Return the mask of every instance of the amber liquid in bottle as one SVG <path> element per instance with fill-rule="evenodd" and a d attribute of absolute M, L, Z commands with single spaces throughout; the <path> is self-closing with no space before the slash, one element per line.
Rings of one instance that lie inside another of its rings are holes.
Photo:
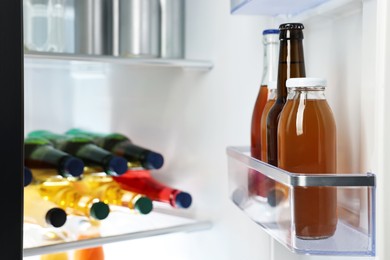
<path fill-rule="evenodd" d="M 279 124 L 279 134 L 278 138 L 279 146 L 279 167 L 288 171 L 296 173 L 319 174 L 336 172 L 336 132 L 335 123 L 330 109 L 325 99 L 321 100 L 309 100 L 295 99 L 287 102 L 281 116 Z M 336 230 L 337 220 L 337 192 L 335 187 L 296 187 L 293 191 L 294 215 L 295 228 L 296 236 L 303 239 L 317 239 L 326 238 L 332 236 Z"/>
<path fill-rule="evenodd" d="M 276 80 L 277 66 L 278 44 L 279 31 L 277 30 L 270 29 L 263 32 L 264 55 L 263 74 L 259 91 L 252 114 L 251 129 L 251 156 L 260 160 L 263 146 L 261 136 L 261 120 L 268 97 L 268 88 L 267 86 L 268 82 Z M 255 195 L 259 196 L 262 198 L 266 198 L 270 183 L 270 179 L 258 172 L 251 169 L 248 173 L 248 178 L 249 186 L 248 184 L 249 193 Z"/>
<path fill-rule="evenodd" d="M 275 102 L 276 96 L 275 90 L 269 90 L 269 98 L 264 108 L 263 113 L 261 119 L 261 144 L 262 142 L 261 151 L 261 160 L 264 162 L 268 162 L 267 149 L 267 117 L 269 112 L 271 108 Z"/>

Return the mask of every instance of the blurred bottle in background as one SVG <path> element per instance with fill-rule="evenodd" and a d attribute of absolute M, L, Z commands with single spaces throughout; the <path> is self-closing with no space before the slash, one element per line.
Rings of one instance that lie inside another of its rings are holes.
<path fill-rule="evenodd" d="M 66 43 L 65 36 L 65 16 L 66 0 L 49 0 L 48 5 L 48 33 L 47 40 L 48 38 L 47 47 L 47 51 L 52 52 L 64 52 Z"/>
<path fill-rule="evenodd" d="M 154 201 L 157 201 L 167 203 L 176 208 L 189 208 L 192 202 L 192 198 L 190 194 L 186 192 L 176 189 L 167 186 L 160 182 L 159 182 L 152 177 L 150 171 L 144 170 L 130 170 L 121 176 L 113 177 L 115 181 L 117 181 L 122 189 L 137 193 L 142 194 Z"/>
<path fill-rule="evenodd" d="M 119 184 L 115 182 L 111 176 L 95 174 L 84 176 L 82 180 L 75 185 L 84 185 L 78 188 L 83 189 L 84 187 L 87 189 L 84 191 L 95 197 L 108 204 L 112 205 L 116 205 L 126 207 L 135 212 L 142 214 L 147 214 L 151 212 L 153 208 L 152 201 L 147 197 L 140 194 L 124 190 L 120 188 Z"/>
<path fill-rule="evenodd" d="M 40 195 L 37 186 L 34 185 L 24 188 L 24 221 L 30 223 L 39 225 L 43 227 L 51 226 L 56 228 L 60 227 L 64 225 L 67 219 L 67 215 L 65 211 L 59 207 L 54 203 L 44 199 Z"/>
<path fill-rule="evenodd" d="M 55 169 L 54 175 L 58 174 L 65 177 L 72 176 L 80 176 L 83 172 L 84 167 L 84 163 L 79 159 L 72 156 L 64 152 L 54 148 L 53 144 L 47 140 L 42 138 L 27 137 L 24 141 L 24 161 L 25 165 L 31 169 Z"/>
<path fill-rule="evenodd" d="M 128 167 L 127 162 L 124 158 L 116 156 L 109 152 L 95 145 L 91 139 L 85 136 L 75 137 L 57 134 L 53 133 L 49 131 L 42 130 L 38 130 L 29 133 L 28 136 L 33 137 L 43 138 L 48 140 L 53 143 L 56 148 L 61 150 L 83 160 L 85 165 L 98 166 L 102 167 L 105 172 L 110 175 L 118 175 L 122 174 L 127 171 Z"/>
<path fill-rule="evenodd" d="M 27 49 L 33 51 L 46 51 L 48 44 L 48 32 L 49 28 L 48 23 L 48 16 L 49 0 L 23 0 L 23 6 L 24 16 L 23 15 L 24 22 L 24 44 Z"/>
<path fill-rule="evenodd" d="M 115 154 L 121 156 L 125 158 L 133 165 L 139 165 L 146 169 L 158 169 L 162 167 L 164 162 L 163 156 L 159 153 L 152 151 L 137 145 L 133 144 L 129 138 L 121 134 L 117 133 L 113 133 L 107 134 L 97 133 L 75 128 L 70 130 L 66 132 L 67 135 L 76 136 L 86 136 L 92 139 L 98 146 Z"/>

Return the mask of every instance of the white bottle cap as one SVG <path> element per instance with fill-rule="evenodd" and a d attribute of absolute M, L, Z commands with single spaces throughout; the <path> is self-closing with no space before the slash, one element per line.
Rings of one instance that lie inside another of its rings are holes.
<path fill-rule="evenodd" d="M 277 81 L 269 81 L 268 84 L 268 88 L 269 90 L 273 89 L 277 89 Z"/>
<path fill-rule="evenodd" d="M 326 80 L 327 79 L 319 78 L 291 78 L 286 81 L 286 86 L 287 88 L 302 87 L 325 87 L 327 83 Z"/>

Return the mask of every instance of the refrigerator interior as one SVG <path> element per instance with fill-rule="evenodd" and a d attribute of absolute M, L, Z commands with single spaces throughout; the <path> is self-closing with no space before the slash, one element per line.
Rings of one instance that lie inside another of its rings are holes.
<path fill-rule="evenodd" d="M 195 218 L 211 220 L 214 226 L 208 230 L 185 234 L 181 233 L 110 244 L 104 246 L 107 259 L 123 260 L 132 257 L 143 259 L 298 259 L 345 259 L 341 257 L 307 256 L 293 254 L 272 239 L 238 210 L 228 198 L 226 147 L 232 145 L 249 145 L 250 122 L 253 106 L 259 87 L 262 65 L 262 30 L 277 26 L 283 22 L 301 18 L 230 15 L 230 2 L 226 0 L 205 1 L 186 1 L 186 59 L 212 60 L 214 67 L 209 71 L 174 68 L 167 68 L 68 61 L 25 60 L 25 133 L 38 129 L 46 129 L 61 133 L 72 127 L 79 127 L 101 132 L 120 132 L 130 137 L 134 142 L 162 153 L 166 159 L 163 168 L 153 172 L 155 178 L 193 194 L 193 205 L 185 213 Z M 307 76 L 327 78 L 326 96 L 335 116 L 337 126 L 338 172 L 345 173 L 375 172 L 380 183 L 383 174 L 378 157 L 381 150 L 377 147 L 379 126 L 378 104 L 374 105 L 380 98 L 373 81 L 376 75 L 377 17 L 379 3 L 372 1 L 356 1 L 352 8 L 302 18 L 305 26 L 304 50 Z M 378 217 L 378 259 L 384 259 L 387 251 L 383 248 L 385 235 L 383 218 Z M 383 204 L 383 190 L 378 186 L 378 210 Z M 24 259 L 39 259 L 37 256 Z"/>

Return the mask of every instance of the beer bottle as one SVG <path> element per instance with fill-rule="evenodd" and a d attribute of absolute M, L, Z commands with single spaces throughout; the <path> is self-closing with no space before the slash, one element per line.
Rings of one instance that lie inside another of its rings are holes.
<path fill-rule="evenodd" d="M 81 159 L 87 165 L 96 165 L 102 167 L 104 171 L 108 174 L 113 175 L 118 175 L 122 174 L 128 170 L 127 162 L 124 158 L 116 156 L 109 152 L 95 145 L 91 139 L 84 136 L 82 137 L 75 137 L 57 134 L 47 131 L 41 130 L 29 132 L 29 136 L 34 137 L 38 137 L 46 139 L 53 143 L 56 148 L 61 150 L 74 156 Z"/>
<path fill-rule="evenodd" d="M 158 169 L 162 167 L 164 162 L 163 156 L 159 153 L 155 152 L 134 144 L 129 138 L 123 135 L 118 133 L 114 133 L 104 134 L 87 131 L 79 129 L 71 129 L 65 133 L 68 135 L 79 136 L 86 136 L 93 139 L 93 140 L 98 146 L 115 154 L 121 156 L 125 158 L 133 165 L 139 165 L 146 169 Z"/>

